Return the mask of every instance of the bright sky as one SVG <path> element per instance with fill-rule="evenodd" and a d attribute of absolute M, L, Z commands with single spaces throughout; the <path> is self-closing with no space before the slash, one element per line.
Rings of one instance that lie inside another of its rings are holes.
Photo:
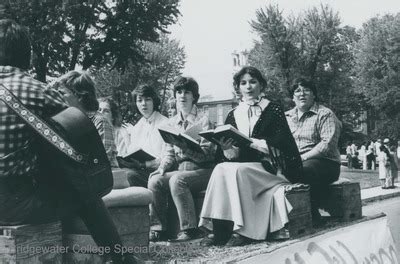
<path fill-rule="evenodd" d="M 281 0 L 277 1 L 265 0 L 181 0 L 180 10 L 182 15 L 177 24 L 171 27 L 172 37 L 178 39 L 185 48 L 187 59 L 184 74 L 194 77 L 200 85 L 201 96 L 210 94 L 216 99 L 226 99 L 231 98 L 233 66 L 232 51 L 250 50 L 257 35 L 251 32 L 249 21 L 255 18 L 255 11 L 261 7 L 266 7 L 269 3 L 278 4 L 285 14 L 296 14 L 313 6 L 318 6 L 322 3 L 328 4 L 338 12 L 343 24 L 359 28 L 370 18 L 378 14 L 395 13 L 400 12 L 400 0 Z"/>

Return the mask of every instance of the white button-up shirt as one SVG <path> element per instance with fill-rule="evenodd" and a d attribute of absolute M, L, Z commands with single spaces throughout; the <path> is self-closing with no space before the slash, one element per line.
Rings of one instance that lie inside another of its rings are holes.
<path fill-rule="evenodd" d="M 161 158 L 165 144 L 159 132 L 158 128 L 164 125 L 165 122 L 169 119 L 158 112 L 158 111 L 154 111 L 152 115 L 147 119 L 143 117 L 137 122 L 135 126 L 127 128 L 130 135 L 130 145 L 128 148 L 128 153 L 132 152 L 140 148 L 156 157 L 157 158 Z"/>

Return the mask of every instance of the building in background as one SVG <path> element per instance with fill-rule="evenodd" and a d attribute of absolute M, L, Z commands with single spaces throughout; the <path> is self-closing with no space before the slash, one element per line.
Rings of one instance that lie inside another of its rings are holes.
<path fill-rule="evenodd" d="M 222 100 L 208 100 L 207 96 L 200 98 L 200 100 L 197 104 L 200 110 L 202 110 L 216 126 L 223 125 L 225 121 L 227 114 L 234 108 L 238 105 L 238 99 L 235 93 L 232 88 L 232 99 Z M 237 72 L 244 66 L 248 65 L 248 58 L 249 52 L 246 50 L 240 52 L 236 51 L 232 51 L 232 59 L 233 65 L 232 72 L 232 76 Z"/>
<path fill-rule="evenodd" d="M 215 126 L 223 125 L 225 121 L 227 115 L 232 109 L 238 105 L 237 99 L 233 98 L 232 99 L 213 101 L 208 101 L 198 102 L 197 104 L 198 108 L 204 112 L 206 114 L 207 114 L 211 122 L 213 122 Z"/>
<path fill-rule="evenodd" d="M 248 65 L 248 58 L 249 52 L 246 50 L 238 52 L 236 50 L 232 52 L 233 66 L 233 74 L 240 70 L 242 67 Z"/>

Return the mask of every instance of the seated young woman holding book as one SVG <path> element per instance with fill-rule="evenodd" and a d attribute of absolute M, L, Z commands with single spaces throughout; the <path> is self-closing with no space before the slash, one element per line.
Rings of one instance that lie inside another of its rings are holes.
<path fill-rule="evenodd" d="M 297 182 L 302 171 L 302 163 L 297 147 L 287 124 L 283 110 L 280 105 L 261 96 L 266 83 L 259 70 L 253 67 L 247 66 L 234 75 L 234 89 L 241 94 L 242 100 L 237 107 L 228 114 L 225 123 L 232 126 L 250 138 L 251 143 L 246 146 L 236 147 L 237 143 L 231 138 L 222 138 L 218 140 L 220 146 L 217 153 L 218 158 L 222 163 L 218 164 L 213 171 L 208 185 L 203 205 L 199 226 L 203 226 L 213 231 L 212 235 L 202 240 L 202 245 L 221 245 L 236 246 L 245 244 L 255 240 L 265 240 L 268 233 L 279 231 L 288 221 L 288 214 L 291 210 L 291 206 L 284 196 L 284 190 L 283 186 L 291 181 Z"/>
<path fill-rule="evenodd" d="M 201 191 L 205 189 L 214 166 L 214 161 L 215 145 L 201 138 L 199 146 L 200 151 L 189 148 L 187 142 L 169 138 L 165 135 L 165 139 L 174 144 L 167 144 L 160 166 L 155 172 L 151 173 L 149 178 L 148 187 L 153 193 L 154 200 L 150 207 L 150 219 L 152 224 L 150 238 L 151 241 L 156 241 L 167 240 L 167 223 L 168 197 L 170 194 L 177 209 L 181 231 L 178 235 L 177 240 L 182 241 L 198 237 L 201 234 L 197 228 L 197 221 L 194 203 L 192 193 Z M 182 133 L 192 131 L 191 135 L 199 138 L 198 132 L 212 128 L 211 123 L 206 115 L 203 115 L 196 105 L 199 98 L 199 88 L 197 83 L 193 78 L 183 77 L 179 77 L 174 84 L 174 96 L 176 99 L 178 114 L 169 119 L 167 125 Z M 176 170 L 172 171 L 175 165 L 179 166 Z"/>
<path fill-rule="evenodd" d="M 159 167 L 163 150 L 165 144 L 159 133 L 158 128 L 164 124 L 168 119 L 159 112 L 160 103 L 161 103 L 156 91 L 151 87 L 147 85 L 141 85 L 132 92 L 135 110 L 141 114 L 142 118 L 133 126 L 128 126 L 127 129 L 130 136 L 130 143 L 125 154 L 119 155 L 118 160 L 121 168 L 129 168 L 128 180 L 131 186 L 138 186 L 147 187 L 148 180 L 150 173 L 154 171 Z"/>

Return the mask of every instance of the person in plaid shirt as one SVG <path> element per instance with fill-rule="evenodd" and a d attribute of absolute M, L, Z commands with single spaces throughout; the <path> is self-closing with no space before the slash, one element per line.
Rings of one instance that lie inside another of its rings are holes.
<path fill-rule="evenodd" d="M 315 225 L 319 225 L 324 224 L 318 211 L 319 201 L 326 190 L 327 186 L 338 179 L 340 172 L 340 156 L 338 144 L 341 128 L 341 123 L 330 109 L 319 104 L 315 85 L 310 81 L 303 78 L 296 79 L 289 92 L 295 104 L 294 108 L 286 112 L 286 118 L 292 133 L 300 152 L 303 163 L 303 183 L 310 184 L 311 190 L 311 196 L 312 216 Z"/>
<path fill-rule="evenodd" d="M 97 244 L 101 246 L 107 246 L 113 249 L 116 245 L 122 246 L 121 239 L 111 218 L 101 198 L 85 203 L 76 197 L 68 197 L 75 203 L 69 212 L 60 209 L 64 208 L 61 195 L 71 193 L 67 188 L 61 190 L 55 186 L 43 184 L 37 184 L 34 179 L 39 173 L 37 152 L 34 147 L 34 142 L 37 135 L 30 127 L 0 100 L 0 225 L 41 224 L 70 216 L 73 212 L 78 214 L 84 221 Z M 25 71 L 29 69 L 31 56 L 31 47 L 27 31 L 11 19 L 0 19 L 0 83 L 13 93 L 29 110 L 45 120 L 64 109 L 67 105 L 61 94 L 56 91 L 46 87 L 46 85 L 34 79 Z M 110 256 L 114 263 L 137 263 L 132 255 L 123 255 L 111 250 Z"/>
<path fill-rule="evenodd" d="M 205 139 L 201 139 L 200 143 L 203 153 L 196 152 L 188 148 L 184 143 L 178 142 L 175 145 L 167 144 L 161 163 L 158 169 L 149 175 L 148 188 L 153 192 L 154 200 L 150 207 L 150 217 L 152 225 L 152 231 L 150 234 L 150 240 L 155 241 L 165 240 L 168 238 L 166 234 L 167 220 L 167 204 L 169 192 L 171 194 L 178 212 L 181 232 L 178 234 L 177 241 L 184 241 L 198 237 L 201 234 L 197 228 L 197 223 L 195 207 L 193 199 L 192 192 L 198 192 L 206 189 L 211 174 L 215 164 L 214 163 L 215 145 Z M 196 104 L 199 98 L 199 90 L 197 82 L 193 78 L 183 77 L 179 77 L 174 84 L 174 93 L 177 103 L 178 114 L 168 120 L 167 125 L 177 128 L 183 132 L 195 127 L 199 127 L 201 131 L 212 129 L 212 125 L 207 116 L 201 113 Z M 178 166 L 177 170 L 173 170 L 175 165 Z"/>

